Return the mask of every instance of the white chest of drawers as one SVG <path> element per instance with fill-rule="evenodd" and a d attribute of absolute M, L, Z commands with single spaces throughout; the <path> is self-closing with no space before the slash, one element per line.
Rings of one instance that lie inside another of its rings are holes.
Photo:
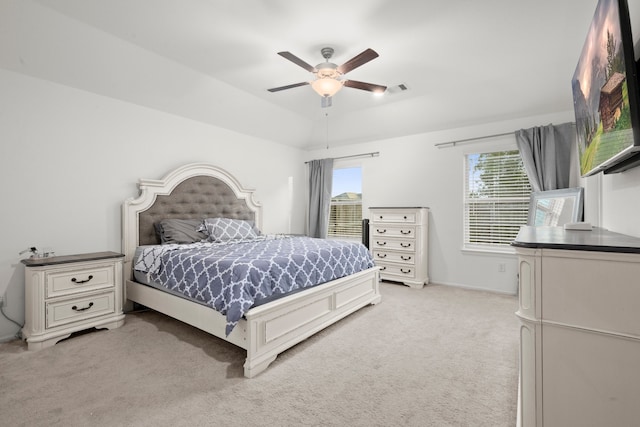
<path fill-rule="evenodd" d="M 75 332 L 93 327 L 100 328 L 115 328 L 124 324 L 123 303 L 123 255 L 115 252 L 100 252 L 79 255 L 61 256 L 39 259 L 26 259 L 22 261 L 25 265 L 25 323 L 22 333 L 28 344 L 28 350 L 36 350 L 51 346 Z"/>
<path fill-rule="evenodd" d="M 385 280 L 401 282 L 410 287 L 421 288 L 428 283 L 428 217 L 429 209 L 424 207 L 373 207 L 369 209 L 370 215 L 370 249 L 376 264 L 381 268 L 380 277 Z"/>

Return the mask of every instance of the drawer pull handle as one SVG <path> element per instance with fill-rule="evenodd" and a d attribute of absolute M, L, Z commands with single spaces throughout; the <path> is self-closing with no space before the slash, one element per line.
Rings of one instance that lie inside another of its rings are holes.
<path fill-rule="evenodd" d="M 403 255 L 401 255 L 401 259 L 405 261 L 407 261 L 411 260 L 412 257 L 410 256 L 406 256 L 406 257 Z"/>
<path fill-rule="evenodd" d="M 78 308 L 76 305 L 72 306 L 72 310 L 79 312 L 85 311 L 89 309 L 94 305 L 93 302 L 90 302 L 88 306 L 82 308 Z"/>
<path fill-rule="evenodd" d="M 381 234 L 386 233 L 387 230 L 386 229 L 380 230 L 381 229 L 376 229 L 377 232 Z"/>
<path fill-rule="evenodd" d="M 386 258 L 387 256 L 387 254 L 378 254 L 376 255 L 380 258 Z"/>
<path fill-rule="evenodd" d="M 91 275 L 90 274 L 86 280 L 77 280 L 75 277 L 70 280 L 76 284 L 81 284 L 86 283 L 93 279 L 93 276 Z"/>
<path fill-rule="evenodd" d="M 411 269 L 405 270 L 401 268 L 400 270 L 402 273 L 407 274 L 411 273 Z"/>
<path fill-rule="evenodd" d="M 376 241 L 376 244 L 380 246 L 385 246 L 387 242 L 385 241 L 386 242 L 382 242 Z"/>
<path fill-rule="evenodd" d="M 404 248 L 408 248 L 412 245 L 409 243 L 400 243 L 400 246 Z"/>
<path fill-rule="evenodd" d="M 386 266 L 381 266 L 380 269 L 382 271 L 386 270 Z"/>
<path fill-rule="evenodd" d="M 406 231 L 404 230 L 400 230 L 401 234 L 406 235 L 411 234 L 411 230 Z"/>

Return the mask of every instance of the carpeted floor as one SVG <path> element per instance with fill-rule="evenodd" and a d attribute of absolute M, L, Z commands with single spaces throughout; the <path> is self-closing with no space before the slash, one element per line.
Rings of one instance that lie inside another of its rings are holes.
<path fill-rule="evenodd" d="M 123 328 L 82 333 L 41 352 L 28 352 L 21 340 L 0 344 L 0 425 L 15 426 L 389 426 L 515 426 L 517 393 L 518 324 L 516 317 L 517 297 L 436 285 L 417 290 L 396 284 L 381 283 L 383 302 L 363 309 L 283 353 L 265 372 L 252 379 L 243 378 L 243 350 L 173 319 L 151 311 L 128 315 Z"/>

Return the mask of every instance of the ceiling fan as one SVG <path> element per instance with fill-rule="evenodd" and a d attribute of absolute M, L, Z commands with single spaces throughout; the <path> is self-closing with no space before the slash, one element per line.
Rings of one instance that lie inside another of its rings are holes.
<path fill-rule="evenodd" d="M 376 93 L 384 93 L 387 87 L 385 86 L 352 80 L 341 80 L 342 76 L 352 70 L 380 56 L 373 49 L 367 49 L 343 64 L 339 66 L 328 61 L 333 55 L 334 49 L 330 47 L 321 48 L 321 53 L 326 61 L 317 65 L 314 67 L 287 51 L 282 52 L 278 52 L 278 54 L 315 75 L 316 79 L 310 82 L 302 82 L 274 88 L 268 89 L 271 92 L 275 92 L 302 86 L 309 85 L 322 97 L 321 107 L 327 107 L 331 106 L 331 98 L 344 86 Z"/>

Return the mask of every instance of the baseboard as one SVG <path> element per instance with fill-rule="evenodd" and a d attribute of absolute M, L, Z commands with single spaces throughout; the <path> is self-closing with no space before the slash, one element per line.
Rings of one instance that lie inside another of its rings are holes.
<path fill-rule="evenodd" d="M 517 295 L 517 289 L 513 292 L 504 291 L 490 288 L 479 287 L 461 284 L 456 283 L 444 282 L 430 282 L 429 285 L 439 285 L 453 287 L 461 288 L 469 290 L 473 290 L 487 292 L 504 295 L 515 296 Z"/>
<path fill-rule="evenodd" d="M 0 343 L 8 342 L 14 340 L 18 339 L 16 336 L 15 332 L 14 334 L 4 336 L 0 336 Z"/>

